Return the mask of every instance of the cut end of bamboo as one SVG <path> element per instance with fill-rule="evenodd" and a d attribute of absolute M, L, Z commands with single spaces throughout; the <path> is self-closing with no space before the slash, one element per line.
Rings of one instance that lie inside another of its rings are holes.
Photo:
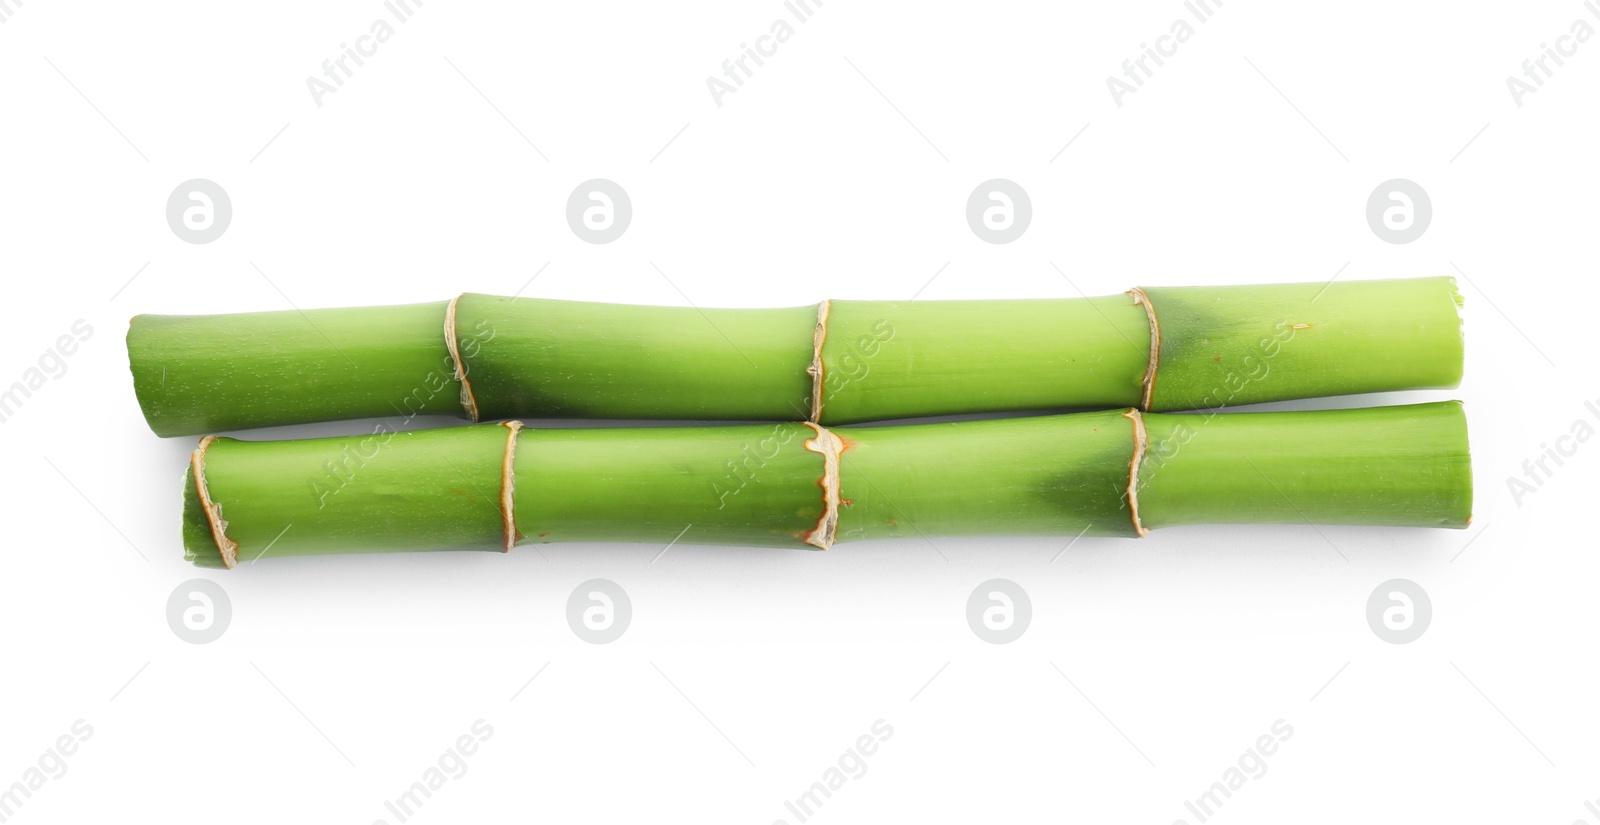
<path fill-rule="evenodd" d="M 236 567 L 238 544 L 226 535 L 228 523 L 223 517 L 221 507 L 211 498 L 205 474 L 206 452 L 217 439 L 215 435 L 207 435 L 201 439 L 197 448 L 191 455 L 190 466 L 193 485 L 199 506 L 203 512 L 223 565 L 229 569 Z"/>
<path fill-rule="evenodd" d="M 181 487 L 183 504 L 182 539 L 185 560 L 198 567 L 212 569 L 222 569 L 226 567 L 209 532 L 209 525 L 200 504 L 195 485 L 192 465 L 186 464 L 181 479 Z"/>

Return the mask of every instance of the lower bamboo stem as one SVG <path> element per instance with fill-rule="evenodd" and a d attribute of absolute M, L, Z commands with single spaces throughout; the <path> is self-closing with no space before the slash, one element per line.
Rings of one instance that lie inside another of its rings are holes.
<path fill-rule="evenodd" d="M 184 539 L 187 555 L 196 565 L 218 567 L 265 557 L 436 549 L 504 550 L 515 544 L 602 541 L 816 547 L 863 539 L 976 535 L 1140 535 L 1144 529 L 1199 523 L 1300 523 L 1463 528 L 1471 515 L 1471 474 L 1465 420 L 1458 401 L 1338 411 L 1211 414 L 1152 414 L 1129 410 L 940 424 L 827 428 L 808 423 L 632 429 L 532 429 L 492 424 L 412 432 L 380 430 L 369 436 L 268 442 L 204 439 L 185 483 Z"/>

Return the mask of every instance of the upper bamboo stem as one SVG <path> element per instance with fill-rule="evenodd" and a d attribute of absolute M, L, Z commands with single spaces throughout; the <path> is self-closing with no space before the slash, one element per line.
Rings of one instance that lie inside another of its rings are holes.
<path fill-rule="evenodd" d="M 800 420 L 836 424 L 966 413 L 1135 406 L 1146 411 L 1209 409 L 1293 398 L 1456 386 L 1463 362 L 1457 292 L 1449 278 L 1311 284 L 1135 289 L 1124 295 L 1079 299 L 893 302 L 836 300 L 790 309 L 697 309 L 468 295 L 431 304 L 200 316 L 136 316 L 127 337 L 137 397 L 153 431 L 167 436 L 326 420 L 445 414 L 481 421 L 519 417 L 708 420 Z"/>

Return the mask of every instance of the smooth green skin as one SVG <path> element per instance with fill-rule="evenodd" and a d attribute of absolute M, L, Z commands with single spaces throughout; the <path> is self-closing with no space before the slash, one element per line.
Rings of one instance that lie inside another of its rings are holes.
<path fill-rule="evenodd" d="M 1148 447 L 1139 467 L 1138 508 L 1146 528 L 1202 523 L 1294 523 L 1464 527 L 1470 517 L 1471 483 L 1465 420 L 1458 401 L 1356 410 L 1201 415 L 1145 414 Z M 630 541 L 798 547 L 823 513 L 823 456 L 805 448 L 815 431 L 798 424 L 522 431 L 516 441 L 514 507 L 521 542 Z M 1029 418 L 835 429 L 847 445 L 841 457 L 839 540 L 960 535 L 1133 535 L 1127 488 L 1135 441 L 1134 421 L 1118 411 Z M 239 547 L 240 564 L 265 556 L 400 550 L 503 548 L 503 523 L 498 503 L 506 427 L 487 425 L 348 438 L 266 442 L 215 441 L 206 460 L 207 485 Z M 222 564 L 189 478 L 183 524 L 187 557 L 202 567 Z"/>
<path fill-rule="evenodd" d="M 804 547 L 804 535 L 815 526 L 823 507 L 823 489 L 818 485 L 822 458 L 802 445 L 816 433 L 806 425 L 787 423 L 718 427 L 631 429 L 543 429 L 522 431 L 515 459 L 516 524 L 529 541 L 634 541 L 666 544 L 681 534 L 685 542 L 766 546 Z"/>
<path fill-rule="evenodd" d="M 1147 529 L 1180 524 L 1227 523 L 1303 523 L 1465 528 L 1471 518 L 1472 480 L 1466 421 L 1460 401 L 1365 409 L 1295 412 L 1172 415 L 1146 414 L 1148 448 L 1140 467 L 1138 496 L 1142 520 Z"/>
<path fill-rule="evenodd" d="M 208 489 L 227 523 L 226 535 L 238 543 L 239 565 L 259 558 L 339 552 L 374 552 L 457 549 L 496 550 L 503 549 L 503 522 L 499 502 L 501 463 L 507 430 L 497 424 L 411 432 L 384 431 L 364 436 L 258 442 L 219 438 L 207 450 L 205 469 Z M 184 539 L 188 557 L 200 566 L 221 567 L 221 559 L 198 499 L 191 471 L 185 477 Z"/>
<path fill-rule="evenodd" d="M 1074 407 L 1105 408 L 1138 404 L 1149 358 L 1148 316 L 1127 295 L 1088 299 L 1004 300 L 902 303 L 835 300 L 831 303 L 823 351 L 824 395 L 822 422 L 851 423 L 954 413 L 970 413 Z"/>
<path fill-rule="evenodd" d="M 468 295 L 457 301 L 457 336 L 481 419 L 574 417 L 794 421 L 810 417 L 815 306 L 783 309 L 696 309 Z M 1126 294 L 1107 298 L 930 302 L 831 301 L 823 350 L 824 398 L 821 422 L 832 424 L 956 414 L 1140 405 L 1150 346 L 1147 313 Z M 166 436 L 325 420 L 431 414 L 465 416 L 443 333 L 444 302 L 419 305 L 202 316 L 137 316 L 127 338 L 139 402 L 153 431 Z M 1456 386 L 1463 366 L 1457 292 L 1448 277 L 1368 282 L 1148 289 L 1162 332 L 1153 410 L 1205 409 L 1303 397 Z"/>
<path fill-rule="evenodd" d="M 893 426 L 839 428 L 835 432 L 851 443 L 841 460 L 841 497 L 852 503 L 840 511 L 839 540 L 970 535 L 1066 535 L 1135 536 L 1125 497 L 1133 442 L 1133 422 L 1120 412 L 1097 412 L 1045 417 Z"/>
<path fill-rule="evenodd" d="M 480 329 L 481 345 L 463 350 L 468 379 L 484 420 L 516 417 L 765 420 L 798 420 L 809 415 L 811 340 L 816 318 L 816 307 L 777 309 L 695 309 L 467 295 L 457 303 L 458 330 Z"/>
<path fill-rule="evenodd" d="M 1297 398 L 1458 386 L 1462 376 L 1463 350 L 1458 292 L 1451 277 L 1260 286 L 1150 288 L 1145 291 L 1156 311 L 1161 334 L 1159 365 L 1150 409 L 1156 411 L 1208 409 Z"/>
<path fill-rule="evenodd" d="M 352 309 L 295 310 L 208 316 L 139 315 L 131 320 L 127 341 L 136 394 L 152 431 L 164 437 L 266 426 L 371 417 L 410 417 L 423 414 L 461 414 L 460 394 L 446 346 L 442 320 L 447 302 Z"/>

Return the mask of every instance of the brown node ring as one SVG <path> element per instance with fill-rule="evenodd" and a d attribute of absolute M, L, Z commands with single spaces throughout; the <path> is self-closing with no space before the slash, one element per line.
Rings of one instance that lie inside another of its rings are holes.
<path fill-rule="evenodd" d="M 1146 371 L 1142 379 L 1142 391 L 1141 408 L 1145 411 L 1150 411 L 1159 360 L 1161 338 L 1160 329 L 1155 309 L 1147 294 L 1141 288 L 1135 287 L 1126 292 L 1133 298 L 1134 303 L 1143 306 L 1147 315 L 1150 338 L 1149 352 Z"/>
<path fill-rule="evenodd" d="M 453 363 L 455 379 L 460 383 L 460 400 L 469 421 L 476 423 L 480 420 L 479 410 L 469 382 L 465 363 L 460 354 L 458 342 L 457 319 L 457 303 L 463 295 L 458 295 L 449 302 L 446 310 L 444 322 L 444 332 L 448 351 Z"/>
<path fill-rule="evenodd" d="M 1133 448 L 1129 466 L 1128 483 L 1126 489 L 1126 497 L 1129 507 L 1133 527 L 1138 537 L 1146 537 L 1150 531 L 1141 523 L 1137 494 L 1139 469 L 1148 446 L 1148 435 L 1140 411 L 1136 408 L 1131 408 L 1121 415 L 1133 423 Z"/>
<path fill-rule="evenodd" d="M 515 522 L 514 499 L 514 462 L 518 436 L 523 427 L 520 421 L 513 420 L 500 422 L 508 431 L 503 454 L 501 472 L 500 504 L 503 514 L 504 536 L 504 545 L 503 552 L 507 553 L 511 551 L 520 535 Z"/>
<path fill-rule="evenodd" d="M 812 377 L 812 387 L 809 422 L 821 422 L 824 388 L 825 369 L 822 358 L 822 353 L 827 331 L 826 327 L 832 299 L 822 300 L 818 307 L 817 318 L 813 335 L 813 358 L 806 371 Z"/>
<path fill-rule="evenodd" d="M 816 437 L 802 442 L 805 449 L 822 455 L 824 459 L 824 471 L 819 483 L 823 490 L 824 510 L 815 527 L 803 536 L 804 542 L 822 550 L 830 549 L 836 538 L 840 501 L 840 456 L 845 447 L 844 441 L 829 430 L 813 422 L 803 422 L 816 432 Z"/>

